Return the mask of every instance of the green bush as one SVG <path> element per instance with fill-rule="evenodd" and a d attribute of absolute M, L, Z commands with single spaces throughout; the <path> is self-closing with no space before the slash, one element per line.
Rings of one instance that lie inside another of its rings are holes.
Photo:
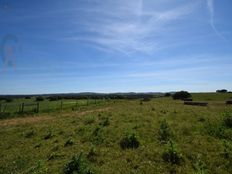
<path fill-rule="evenodd" d="M 191 94 L 186 91 L 179 91 L 181 92 L 177 92 L 171 96 L 174 98 L 172 99 L 176 100 L 181 99 L 181 100 L 186 99 L 191 97 Z"/>
<path fill-rule="evenodd" d="M 206 170 L 207 170 L 205 162 L 201 159 L 201 156 L 202 155 L 198 154 L 195 160 L 195 162 L 193 166 L 197 173 L 198 174 L 206 174 Z"/>
<path fill-rule="evenodd" d="M 232 128 L 232 113 L 226 112 L 224 114 L 223 112 L 223 117 L 224 123 L 226 127 Z"/>
<path fill-rule="evenodd" d="M 64 170 L 63 169 L 64 174 L 94 174 L 87 165 L 85 160 L 82 157 L 82 153 L 76 156 L 72 156 L 74 157 L 65 165 Z"/>
<path fill-rule="evenodd" d="M 86 116 L 84 120 L 84 123 L 85 125 L 94 123 L 95 121 L 95 120 L 94 116 Z"/>
<path fill-rule="evenodd" d="M 0 120 L 3 119 L 4 119 L 12 117 L 12 115 L 13 114 L 9 113 L 0 112 Z"/>
<path fill-rule="evenodd" d="M 87 157 L 89 161 L 94 162 L 96 161 L 96 157 L 97 155 L 96 150 L 93 146 L 88 153 L 87 156 Z"/>
<path fill-rule="evenodd" d="M 109 117 L 104 117 L 100 123 L 98 124 L 104 127 L 110 125 Z"/>
<path fill-rule="evenodd" d="M 147 97 L 144 97 L 142 101 L 144 102 L 148 102 L 151 101 L 151 98 Z"/>
<path fill-rule="evenodd" d="M 225 133 L 224 135 L 225 131 L 225 128 L 221 122 L 217 123 L 212 123 L 208 121 L 207 121 L 205 125 L 206 130 L 209 135 L 214 137 L 222 139 L 225 138 Z"/>
<path fill-rule="evenodd" d="M 160 128 L 158 132 L 159 136 L 159 139 L 161 143 L 167 143 L 170 139 L 172 135 L 171 130 L 169 127 L 169 126 L 166 120 L 163 120 L 160 124 Z"/>
<path fill-rule="evenodd" d="M 36 97 L 36 101 L 39 102 L 40 101 L 44 101 L 44 98 L 40 96 L 38 97 Z"/>
<path fill-rule="evenodd" d="M 91 140 L 94 144 L 100 144 L 104 142 L 104 139 L 102 127 L 98 126 L 93 130 Z"/>
<path fill-rule="evenodd" d="M 223 153 L 222 154 L 225 159 L 231 159 L 232 161 L 232 146 L 229 142 L 229 141 L 224 140 L 223 143 Z"/>
<path fill-rule="evenodd" d="M 24 136 L 25 138 L 29 138 L 33 137 L 36 133 L 36 131 L 32 129 L 33 130 L 30 130 L 26 132 L 24 132 Z"/>
<path fill-rule="evenodd" d="M 11 98 L 7 98 L 6 101 L 8 103 L 13 102 L 13 99 Z"/>
<path fill-rule="evenodd" d="M 180 165 L 183 160 L 182 155 L 180 152 L 179 153 L 172 141 L 169 141 L 170 143 L 166 150 L 164 151 L 162 156 L 164 161 L 172 164 Z"/>
<path fill-rule="evenodd" d="M 53 135 L 51 130 L 50 130 L 45 134 L 44 139 L 46 140 L 52 138 Z"/>
<path fill-rule="evenodd" d="M 52 152 L 48 157 L 48 161 L 58 159 L 58 158 L 62 157 L 62 155 L 56 152 Z"/>
<path fill-rule="evenodd" d="M 171 93 L 165 93 L 164 97 L 165 96 L 166 97 L 170 97 L 171 95 Z"/>
<path fill-rule="evenodd" d="M 138 148 L 140 144 L 138 140 L 138 139 L 134 133 L 132 134 L 128 134 L 124 137 L 121 139 L 120 144 L 120 145 L 122 149 L 130 149 L 128 148 L 134 149 Z"/>
<path fill-rule="evenodd" d="M 24 173 L 28 174 L 43 174 L 48 172 L 48 168 L 46 167 L 45 162 L 41 161 L 39 161 L 35 164 L 37 165 L 32 166 L 29 170 Z"/>
<path fill-rule="evenodd" d="M 74 141 L 70 138 L 65 142 L 64 146 L 67 147 L 65 146 L 70 146 L 74 144 Z"/>

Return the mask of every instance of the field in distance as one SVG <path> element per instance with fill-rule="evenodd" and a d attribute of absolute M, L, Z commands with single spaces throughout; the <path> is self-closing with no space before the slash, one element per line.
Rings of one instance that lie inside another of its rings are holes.
<path fill-rule="evenodd" d="M 109 102 L 101 102 L 98 104 L 94 101 L 88 105 L 84 101 L 82 109 L 68 109 L 61 112 L 44 112 L 22 117 L 15 117 L 0 120 L 0 174 L 7 174 L 14 173 L 25 174 L 62 173 L 67 174 L 76 172 L 78 174 L 119 174 L 123 173 L 130 174 L 173 173 L 209 173 L 228 174 L 232 173 L 232 106 L 224 104 L 226 100 L 231 99 L 232 93 L 199 93 L 191 95 L 194 101 L 204 101 L 208 102 L 208 106 L 198 106 L 184 105 L 182 100 L 174 100 L 170 97 L 155 98 L 147 101 L 137 100 L 117 100 Z M 16 100 L 19 103 L 23 102 Z"/>

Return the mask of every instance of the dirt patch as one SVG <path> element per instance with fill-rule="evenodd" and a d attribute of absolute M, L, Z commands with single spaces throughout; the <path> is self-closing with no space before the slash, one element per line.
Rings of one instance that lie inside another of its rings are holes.
<path fill-rule="evenodd" d="M 83 115 L 84 115 L 95 112 L 101 112 L 110 110 L 110 107 L 106 108 L 96 109 L 94 110 L 84 111 L 77 114 L 82 116 Z"/>
<path fill-rule="evenodd" d="M 46 120 L 49 120 L 53 118 L 50 116 L 33 116 L 35 117 L 30 117 L 18 118 L 3 120 L 0 121 L 0 126 L 5 126 L 18 125 L 32 123 L 38 122 Z"/>
<path fill-rule="evenodd" d="M 55 118 L 54 116 L 49 116 L 49 115 L 47 116 L 37 116 L 31 117 L 17 118 L 2 120 L 0 120 L 0 126 L 12 126 L 17 125 L 28 124 L 44 121 L 51 120 Z M 107 107 L 109 108 L 103 108 L 92 110 L 85 111 L 79 112 L 77 112 L 77 115 L 83 116 L 84 115 L 95 112 L 100 112 L 107 111 L 111 108 Z M 71 114 L 64 114 L 66 115 L 61 115 L 64 116 L 68 116 Z"/>

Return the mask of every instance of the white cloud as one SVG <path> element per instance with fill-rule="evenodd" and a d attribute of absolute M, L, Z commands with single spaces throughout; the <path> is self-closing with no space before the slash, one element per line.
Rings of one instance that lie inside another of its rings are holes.
<path fill-rule="evenodd" d="M 160 32 L 163 32 L 169 23 L 169 22 L 183 18 L 192 13 L 195 8 L 197 3 L 193 2 L 179 5 L 171 9 L 161 10 L 155 9 L 156 5 L 154 3 L 154 10 L 149 9 L 145 6 L 143 0 L 131 0 L 125 1 L 120 0 L 118 1 L 108 1 L 105 3 L 98 1 L 97 5 L 95 6 L 93 10 L 89 8 L 82 9 L 82 13 L 84 17 L 85 21 L 80 20 L 76 21 L 77 27 L 88 33 L 88 35 L 81 36 L 79 35 L 75 35 L 67 38 L 80 41 L 94 44 L 104 49 L 108 49 L 121 52 L 128 54 L 135 52 L 151 53 L 163 47 L 159 41 L 155 38 L 159 36 Z"/>
<path fill-rule="evenodd" d="M 224 36 L 219 32 L 218 31 L 216 27 L 215 28 L 214 17 L 214 0 L 207 0 L 207 6 L 210 16 L 210 24 L 213 30 L 218 36 L 224 40 L 225 40 Z"/>

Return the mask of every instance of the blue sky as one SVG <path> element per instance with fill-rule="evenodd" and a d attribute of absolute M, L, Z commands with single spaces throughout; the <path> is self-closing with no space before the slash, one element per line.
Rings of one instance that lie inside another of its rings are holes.
<path fill-rule="evenodd" d="M 232 21 L 232 0 L 116 0 L 48 0 L 33 1 L 27 0 L 0 0 L 0 78 L 0 94 L 60 93 L 67 92 L 83 92 L 87 91 L 98 92 L 126 92 L 133 91 L 138 92 L 159 91 L 163 92 L 168 91 L 186 90 L 194 92 L 214 91 L 223 88 L 232 90 Z"/>

